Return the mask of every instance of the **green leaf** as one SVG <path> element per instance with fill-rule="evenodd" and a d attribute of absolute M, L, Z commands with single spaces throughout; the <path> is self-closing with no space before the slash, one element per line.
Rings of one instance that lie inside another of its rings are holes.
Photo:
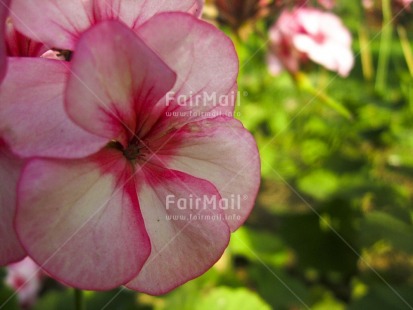
<path fill-rule="evenodd" d="M 217 310 L 252 310 L 250 309 L 259 310 L 271 310 L 270 306 L 263 301 L 257 294 L 250 291 L 244 288 L 234 289 L 229 288 L 225 287 L 220 287 L 214 289 L 206 296 L 202 298 L 194 309 L 197 310 L 208 310 L 212 309 Z"/>
<path fill-rule="evenodd" d="M 337 189 L 339 184 L 336 175 L 328 171 L 324 170 L 317 170 L 312 172 L 308 175 L 300 179 L 298 183 L 298 186 L 301 191 L 319 200 L 325 200 L 334 193 Z"/>

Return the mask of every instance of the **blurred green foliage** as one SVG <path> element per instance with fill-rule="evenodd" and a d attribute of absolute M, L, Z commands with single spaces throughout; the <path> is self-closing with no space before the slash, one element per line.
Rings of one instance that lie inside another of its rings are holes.
<path fill-rule="evenodd" d="M 390 57 L 386 68 L 384 88 L 377 89 L 374 76 L 366 78 L 361 61 L 363 53 L 372 53 L 372 70 L 376 70 L 381 51 L 381 26 L 365 23 L 367 18 L 356 1 L 341 1 L 336 10 L 353 33 L 356 64 L 350 76 L 346 80 L 315 65 L 306 70 L 307 77 L 314 86 L 347 108 L 354 117 L 348 120 L 314 96 L 301 90 L 287 73 L 274 77 L 269 75 L 266 64 L 266 31 L 271 21 L 259 21 L 251 34 L 244 42 L 229 32 L 235 42 L 240 59 L 239 89 L 241 105 L 237 108 L 238 116 L 257 139 L 262 160 L 262 185 L 255 209 L 246 225 L 233 234 L 229 248 L 217 265 L 204 275 L 161 297 L 136 294 L 125 289 L 107 293 L 87 292 L 85 297 L 87 309 L 172 309 L 186 310 L 223 309 L 227 310 L 308 309 L 324 310 L 359 309 L 413 309 L 413 204 L 413 79 L 407 67 L 400 40 L 394 26 L 390 40 Z M 43 291 L 35 309 L 73 309 L 73 291 L 52 285 Z M 413 35 L 412 13 L 402 13 L 396 21 L 405 28 L 411 40 Z M 368 50 L 360 50 L 360 35 L 362 27 L 368 34 Z M 3 286 L 0 291 L 0 305 L 12 293 Z M 13 297 L 4 309 L 17 309 L 17 302 Z"/>

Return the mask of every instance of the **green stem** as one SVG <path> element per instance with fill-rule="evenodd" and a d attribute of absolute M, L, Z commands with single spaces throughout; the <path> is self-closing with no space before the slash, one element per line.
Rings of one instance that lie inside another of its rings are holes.
<path fill-rule="evenodd" d="M 74 289 L 75 305 L 75 310 L 85 310 L 84 300 L 83 291 L 78 289 Z"/>
<path fill-rule="evenodd" d="M 321 101 L 324 104 L 328 106 L 344 117 L 349 120 L 353 120 L 353 116 L 351 112 L 343 105 L 331 97 L 326 94 L 322 89 L 316 89 L 312 84 L 310 80 L 302 73 L 299 73 L 294 76 L 296 82 L 299 89 L 310 94 Z"/>
<path fill-rule="evenodd" d="M 413 54 L 408 37 L 406 31 L 404 27 L 400 25 L 397 28 L 404 56 L 411 76 L 413 77 Z"/>
<path fill-rule="evenodd" d="M 374 67 L 372 57 L 371 47 L 370 46 L 368 33 L 366 27 L 362 25 L 359 29 L 359 34 L 360 50 L 362 69 L 365 80 L 370 81 L 371 81 L 374 75 Z"/>
<path fill-rule="evenodd" d="M 382 0 L 383 22 L 381 38 L 378 65 L 377 72 L 376 83 L 375 87 L 376 91 L 383 93 L 386 91 L 386 87 L 388 66 L 389 61 L 391 52 L 392 36 L 393 31 L 392 22 L 392 15 L 391 4 L 390 0 Z"/>

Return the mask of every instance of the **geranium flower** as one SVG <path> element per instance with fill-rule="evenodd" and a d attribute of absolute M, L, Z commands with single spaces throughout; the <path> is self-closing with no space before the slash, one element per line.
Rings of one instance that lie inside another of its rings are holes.
<path fill-rule="evenodd" d="M 9 60 L 9 70 L 5 83 L 0 88 L 0 162 L 0 176 L 9 180 L 7 186 L 3 185 L 0 189 L 1 198 L 0 257 L 0 266 L 24 258 L 24 253 L 18 243 L 12 228 L 12 223 L 15 205 L 14 198 L 14 190 L 22 161 L 10 152 L 22 157 L 35 156 L 63 156 L 70 153 L 70 156 L 83 156 L 99 149 L 101 145 L 95 138 L 91 141 L 91 136 L 68 119 L 63 106 L 63 97 L 65 81 L 62 77 L 68 74 L 68 65 L 63 63 L 57 64 L 40 58 L 20 59 L 13 57 L 39 57 L 64 60 L 60 53 L 47 49 L 52 47 L 64 50 L 73 47 L 81 33 L 93 24 L 106 19 L 118 19 L 135 28 L 158 12 L 172 10 L 183 10 L 199 15 L 202 8 L 202 0 L 195 0 L 154 2 L 125 0 L 121 1 L 86 1 L 80 0 L 59 2 L 44 0 L 34 1 L 13 1 L 10 13 L 13 21 L 8 17 L 10 0 L 2 0 L 0 7 L 0 81 L 6 72 L 6 56 L 12 56 Z M 73 141 L 83 141 L 84 148 L 73 148 Z M 43 111 L 33 120 L 32 113 L 39 110 Z M 36 135 L 26 135 L 37 131 Z M 11 165 L 11 161 L 21 163 Z M 20 126 L 15 126 L 17 121 Z M 10 168 L 15 167 L 15 171 Z"/>
<path fill-rule="evenodd" d="M 284 68 L 294 74 L 299 70 L 301 64 L 309 60 L 319 64 L 332 71 L 336 71 L 340 75 L 344 77 L 348 75 L 354 64 L 354 60 L 351 48 L 351 34 L 344 26 L 339 18 L 335 15 L 331 13 L 321 11 L 316 9 L 303 7 L 304 8 L 296 8 L 291 11 L 285 10 L 274 25 L 270 30 L 270 51 L 269 58 L 270 70 L 273 74 L 277 74 Z"/>
<path fill-rule="evenodd" d="M 39 293 L 41 288 L 41 284 L 42 274 L 40 268 L 29 258 L 27 257 L 21 261 L 7 266 L 7 273 L 5 283 L 11 288 L 16 291 L 19 302 L 22 307 L 25 308 L 31 307 L 35 302 Z"/>
<path fill-rule="evenodd" d="M 69 70 L 59 62 L 48 61 L 42 72 L 53 72 L 53 82 L 45 76 L 39 84 L 36 70 L 16 61 L 12 63 L 25 79 L 9 76 L 5 82 L 15 86 L 14 91 L 7 87 L 0 90 L 0 102 L 11 102 L 16 91 L 36 80 L 26 93 L 32 97 L 30 105 L 22 99 L 17 105 L 22 109 L 31 107 L 31 115 L 45 120 L 45 127 L 54 122 L 54 107 L 60 107 L 62 86 L 68 80 L 66 92 L 66 109 L 71 118 L 79 127 L 76 132 L 51 128 L 45 132 L 39 125 L 29 131 L 18 123 L 8 125 L 17 142 L 12 146 L 16 152 L 30 156 L 46 156 L 30 160 L 25 167 L 19 185 L 16 227 L 20 240 L 30 256 L 52 276 L 69 285 L 83 289 L 104 290 L 125 284 L 130 288 L 153 294 L 162 294 L 206 271 L 219 259 L 227 245 L 230 233 L 243 223 L 252 209 L 259 184 L 259 158 L 254 140 L 238 121 L 228 116 L 211 118 L 208 113 L 233 113 L 234 99 L 227 105 L 218 104 L 213 99 L 231 95 L 236 87 L 238 61 L 231 41 L 214 27 L 187 14 L 179 13 L 163 13 L 155 16 L 133 31 L 115 21 L 99 23 L 81 36 Z M 7 117 L 0 115 L 1 120 L 22 118 L 17 109 L 9 108 Z M 202 95 L 203 102 L 190 100 L 193 94 Z M 198 199 L 203 201 L 198 207 L 188 205 Z M 189 99 L 183 104 L 176 101 L 185 96 Z M 171 111 L 177 113 L 175 117 L 168 116 Z M 49 100 L 44 103 L 45 91 Z M 62 141 L 54 139 L 60 134 Z"/>

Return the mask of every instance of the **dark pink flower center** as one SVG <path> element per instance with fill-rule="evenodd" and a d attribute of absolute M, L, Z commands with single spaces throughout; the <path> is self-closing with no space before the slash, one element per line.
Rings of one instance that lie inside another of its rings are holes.
<path fill-rule="evenodd" d="M 129 161 L 133 161 L 137 159 L 141 151 L 142 147 L 136 143 L 131 142 L 127 147 L 123 149 L 123 153 L 127 160 L 128 159 Z"/>
<path fill-rule="evenodd" d="M 146 149 L 146 145 L 137 138 L 134 138 L 128 142 L 127 146 L 125 146 L 121 143 L 115 140 L 111 141 L 107 146 L 109 148 L 115 149 L 120 151 L 128 161 L 135 162 L 140 158 L 143 158 L 146 152 L 143 151 Z"/>

